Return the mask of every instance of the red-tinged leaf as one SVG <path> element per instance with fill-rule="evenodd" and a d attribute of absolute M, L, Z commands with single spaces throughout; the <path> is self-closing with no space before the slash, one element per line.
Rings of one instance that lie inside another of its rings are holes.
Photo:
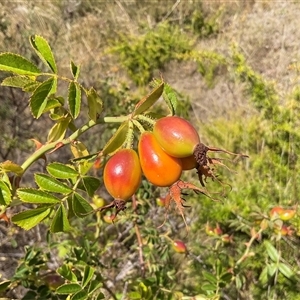
<path fill-rule="evenodd" d="M 12 222 L 17 225 L 26 230 L 28 230 L 32 228 L 41 222 L 50 214 L 51 210 L 51 208 L 47 207 L 42 207 L 38 208 L 24 211 L 15 215 L 11 217 Z"/>
<path fill-rule="evenodd" d="M 76 82 L 71 82 L 69 86 L 68 95 L 68 101 L 70 112 L 73 118 L 76 119 L 78 116 L 80 112 L 81 102 L 81 90 L 79 84 Z"/>
<path fill-rule="evenodd" d="M 30 99 L 30 108 L 32 113 L 35 118 L 39 118 L 41 116 L 45 109 L 47 105 L 48 98 L 50 95 L 54 90 L 52 89 L 56 87 L 56 80 L 53 78 L 49 78 L 49 79 L 40 84 L 33 93 Z"/>
<path fill-rule="evenodd" d="M 133 116 L 144 113 L 147 110 L 159 99 L 163 92 L 164 88 L 164 82 L 163 82 L 148 95 L 139 102 L 137 104 L 132 114 Z"/>
<path fill-rule="evenodd" d="M 5 71 L 11 72 L 20 75 L 31 75 L 35 76 L 40 74 L 41 72 L 35 65 L 25 58 L 19 55 L 12 53 L 7 52 L 5 53 L 1 53 L 0 56 L 0 70 Z"/>
<path fill-rule="evenodd" d="M 30 42 L 37 54 L 44 63 L 55 73 L 57 73 L 57 68 L 53 54 L 51 49 L 48 43 L 43 37 L 36 35 L 32 35 L 30 38 Z"/>

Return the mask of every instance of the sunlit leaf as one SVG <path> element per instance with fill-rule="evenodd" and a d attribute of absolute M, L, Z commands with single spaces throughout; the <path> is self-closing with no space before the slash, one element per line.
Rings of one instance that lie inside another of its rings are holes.
<path fill-rule="evenodd" d="M 77 292 L 81 290 L 81 286 L 79 284 L 75 283 L 67 283 L 62 285 L 56 289 L 56 293 L 61 294 L 72 294 Z"/>
<path fill-rule="evenodd" d="M 30 99 L 30 108 L 32 113 L 35 118 L 39 118 L 42 114 L 44 111 L 46 107 L 48 98 L 53 91 L 53 87 L 56 86 L 56 80 L 53 78 L 49 78 L 49 79 L 45 81 L 37 87 L 37 88 L 33 93 Z"/>
<path fill-rule="evenodd" d="M 63 164 L 61 163 L 55 163 L 57 162 L 49 164 L 46 168 L 49 173 L 49 174 L 56 178 L 63 179 L 68 179 L 75 178 L 79 175 L 77 171 L 71 167 Z"/>
<path fill-rule="evenodd" d="M 41 189 L 51 192 L 65 194 L 69 193 L 73 190 L 72 189 L 63 183 L 56 179 L 46 174 L 41 173 L 37 173 L 33 176 L 35 177 L 35 181 Z"/>
<path fill-rule="evenodd" d="M 17 190 L 17 194 L 22 202 L 37 204 L 55 204 L 60 203 L 60 199 L 46 192 L 39 190 L 31 188 L 21 188 Z"/>
<path fill-rule="evenodd" d="M 72 282 L 76 282 L 77 280 L 77 278 L 75 274 L 71 269 L 69 265 L 63 264 L 62 266 L 57 269 L 57 273 L 59 274 L 66 279 Z"/>
<path fill-rule="evenodd" d="M 95 270 L 95 269 L 88 265 L 86 265 L 84 271 L 84 273 L 82 281 L 82 287 L 85 287 L 91 280 L 94 274 Z"/>
<path fill-rule="evenodd" d="M 78 79 L 80 71 L 80 67 L 76 65 L 75 64 L 72 60 L 70 63 L 70 67 L 72 75 L 73 75 L 74 79 Z"/>
<path fill-rule="evenodd" d="M 278 261 L 280 257 L 279 253 L 278 252 L 274 246 L 268 241 L 265 241 L 264 244 L 266 248 L 267 252 L 269 256 L 274 262 L 278 262 Z"/>
<path fill-rule="evenodd" d="M 280 272 L 286 277 L 290 279 L 291 278 L 295 275 L 295 274 L 291 268 L 287 265 L 283 263 L 279 263 L 278 267 Z"/>
<path fill-rule="evenodd" d="M 24 211 L 19 213 L 11 217 L 12 222 L 26 230 L 28 230 L 32 228 L 38 224 L 42 221 L 50 214 L 51 208 L 47 207 L 42 207 L 38 208 Z"/>
<path fill-rule="evenodd" d="M 40 82 L 37 82 L 33 79 L 27 76 L 23 76 L 22 75 L 18 76 L 11 76 L 4 79 L 1 84 L 3 86 L 7 86 L 19 88 L 23 88 L 22 89 L 30 84 L 40 84 Z"/>
<path fill-rule="evenodd" d="M 0 56 L 0 70 L 5 71 L 11 72 L 20 75 L 37 75 L 41 73 L 41 72 L 35 65 L 25 58 L 19 55 L 11 53 L 5 52 L 7 53 L 1 53 Z"/>
<path fill-rule="evenodd" d="M 94 88 L 91 88 L 87 93 L 87 97 L 89 113 L 89 117 L 96 122 L 103 109 L 103 103 L 100 97 Z"/>
<path fill-rule="evenodd" d="M 141 114 L 143 113 L 148 109 L 159 99 L 163 92 L 164 88 L 164 84 L 163 82 L 148 95 L 139 102 L 138 102 L 132 115 L 134 116 L 135 115 Z"/>
<path fill-rule="evenodd" d="M 69 118 L 67 117 L 62 119 L 56 123 L 54 125 L 49 131 L 47 141 L 50 142 L 56 141 L 60 140 L 64 138 L 70 122 L 71 122 L 71 118 Z"/>
<path fill-rule="evenodd" d="M 0 292 L 4 291 L 8 288 L 11 283 L 11 281 L 9 280 L 5 280 L 1 282 L 0 285 Z M 4 298 L 3 300 L 5 300 Z"/>
<path fill-rule="evenodd" d="M 36 35 L 32 35 L 30 38 L 30 42 L 37 54 L 44 63 L 55 73 L 57 73 L 57 68 L 53 54 L 51 49 L 48 43 L 43 37 Z"/>
<path fill-rule="evenodd" d="M 122 146 L 126 139 L 126 137 L 128 130 L 128 123 L 127 121 L 123 123 L 122 123 L 118 129 L 104 147 L 102 151 L 103 155 L 107 155 L 114 152 L 120 148 Z"/>
<path fill-rule="evenodd" d="M 19 165 L 11 161 L 8 160 L 0 164 L 0 168 L 6 172 L 11 172 L 19 176 L 21 176 L 22 175 L 24 171 L 22 167 Z"/>
<path fill-rule="evenodd" d="M 78 116 L 80 112 L 81 102 L 81 91 L 80 87 L 78 83 L 72 81 L 69 86 L 68 93 L 68 101 L 70 112 L 73 118 L 76 119 Z"/>
<path fill-rule="evenodd" d="M 89 297 L 86 291 L 84 290 L 80 290 L 82 291 L 79 291 L 74 294 L 73 295 L 71 298 L 71 300 L 88 300 L 89 298 Z"/>
<path fill-rule="evenodd" d="M 0 205 L 4 205 L 5 206 L 9 205 L 12 199 L 12 196 L 11 191 L 9 187 L 4 181 L 0 180 Z"/>

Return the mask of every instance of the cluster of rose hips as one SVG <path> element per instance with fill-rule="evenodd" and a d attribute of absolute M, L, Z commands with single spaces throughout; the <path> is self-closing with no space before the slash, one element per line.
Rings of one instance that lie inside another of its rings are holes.
<path fill-rule="evenodd" d="M 276 206 L 271 209 L 269 213 L 270 215 L 271 221 L 273 221 L 273 225 L 274 231 L 282 236 L 286 236 L 286 235 L 290 236 L 293 235 L 294 231 L 291 226 L 289 226 L 285 223 L 283 222 L 289 221 L 295 217 L 296 213 L 296 209 L 284 209 L 284 208 L 280 206 Z"/>
<path fill-rule="evenodd" d="M 168 116 L 159 119 L 155 122 L 151 131 L 143 131 L 140 136 L 138 143 L 138 154 L 133 148 L 123 148 L 114 153 L 107 162 L 104 168 L 103 178 L 106 189 L 114 199 L 112 203 L 102 208 L 116 207 L 117 213 L 125 208 L 127 202 L 137 191 L 141 183 L 142 175 L 151 183 L 158 187 L 169 187 L 169 192 L 166 198 L 166 207 L 172 200 L 176 203 L 183 217 L 181 191 L 184 189 L 191 189 L 200 193 L 206 194 L 205 191 L 190 183 L 180 180 L 182 172 L 186 170 L 197 169 L 199 180 L 203 187 L 207 177 L 216 178 L 213 172 L 213 165 L 222 164 L 219 160 L 210 158 L 206 155 L 208 151 L 224 151 L 216 148 L 209 148 L 200 142 L 200 138 L 197 131 L 191 123 L 181 117 L 175 116 Z"/>

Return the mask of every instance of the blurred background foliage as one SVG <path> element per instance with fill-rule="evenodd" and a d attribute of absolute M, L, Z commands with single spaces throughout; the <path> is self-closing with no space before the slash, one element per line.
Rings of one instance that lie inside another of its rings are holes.
<path fill-rule="evenodd" d="M 37 59 L 29 48 L 28 38 L 32 34 L 39 34 L 45 37 L 53 48 L 61 74 L 69 76 L 69 58 L 81 66 L 81 84 L 95 87 L 103 99 L 106 115 L 120 115 L 129 113 L 134 105 L 149 89 L 149 84 L 153 77 L 162 77 L 177 91 L 180 101 L 178 114 L 191 120 L 198 129 L 203 142 L 209 145 L 249 155 L 249 159 L 243 160 L 223 155 L 232 171 L 220 167 L 218 178 L 224 185 L 208 180 L 207 188 L 213 192 L 228 191 L 219 203 L 192 193 L 187 197 L 186 219 L 191 228 L 188 236 L 181 217 L 172 208 L 163 228 L 156 229 L 165 219 L 165 210 L 155 204 L 155 199 L 166 191 L 155 189 L 144 182 L 137 196 L 139 204 L 137 212 L 130 208 L 118 217 L 118 223 L 108 225 L 99 214 L 77 221 L 77 230 L 68 234 L 49 237 L 42 226 L 25 233 L 17 228 L 1 226 L 1 266 L 2 279 L 15 278 L 17 286 L 4 294 L 9 297 L 29 299 L 66 299 L 53 293 L 52 281 L 43 280 L 64 264 L 72 267 L 79 282 L 82 278 L 82 267 L 78 262 L 79 251 L 85 251 L 84 263 L 95 268 L 105 299 L 299 299 L 299 253 L 300 220 L 299 215 L 279 226 L 270 221 L 269 226 L 251 244 L 252 255 L 241 261 L 249 240 L 262 228 L 261 221 L 268 219 L 270 209 L 278 204 L 286 208 L 297 207 L 299 194 L 299 120 L 300 100 L 299 77 L 299 57 L 298 2 L 260 1 L 163 1 L 91 1 L 0 1 L 0 51 L 18 53 L 38 63 Z M 9 159 L 19 163 L 33 150 L 30 137 L 43 141 L 45 132 L 52 124 L 46 117 L 38 121 L 32 120 L 27 104 L 26 94 L 3 86 L 0 90 L 0 152 L 1 160 Z M 83 139 L 91 153 L 100 150 L 115 129 L 111 124 L 108 131 L 99 126 Z M 135 235 L 135 225 L 140 226 L 146 270 L 145 277 L 141 276 L 138 246 Z M 187 256 L 172 251 L 172 239 L 183 239 L 190 252 Z M 51 159 L 65 162 L 71 157 L 69 152 L 62 150 Z M 25 178 L 31 183 L 33 172 L 44 170 L 40 161 Z M 278 256 L 275 269 L 272 249 L 263 240 L 270 240 Z M 220 234 L 210 234 L 209 226 L 222 228 Z M 197 183 L 197 173 L 192 176 L 184 175 L 185 179 Z M 101 188 L 97 193 L 107 201 L 111 200 Z M 279 261 L 284 263 L 290 272 L 279 269 Z M 287 226 L 294 232 L 286 235 L 281 229 Z M 60 86 L 61 95 L 66 97 L 66 86 Z M 101 175 L 101 170 L 94 170 L 94 175 Z M 39 265 L 33 271 L 31 265 Z"/>

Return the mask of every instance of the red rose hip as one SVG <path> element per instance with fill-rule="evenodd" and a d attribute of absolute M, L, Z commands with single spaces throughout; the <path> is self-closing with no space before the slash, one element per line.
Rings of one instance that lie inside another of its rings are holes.
<path fill-rule="evenodd" d="M 160 145 L 166 153 L 172 156 L 180 158 L 187 157 L 193 155 L 194 150 L 196 146 L 200 143 L 200 138 L 197 131 L 191 123 L 184 119 L 180 117 L 176 116 L 168 116 L 160 119 L 155 123 L 153 130 L 154 135 Z"/>
<path fill-rule="evenodd" d="M 112 156 L 108 161 L 105 166 L 103 176 L 105 186 L 110 195 L 116 199 L 123 200 L 127 200 L 136 192 L 139 187 L 141 180 L 142 173 L 138 156 L 136 152 L 132 149 L 121 149 Z"/>
<path fill-rule="evenodd" d="M 182 172 L 182 164 L 180 159 L 171 156 L 166 153 L 160 146 L 152 132 L 145 132 L 141 134 L 138 146 L 138 150 L 139 154 L 141 167 L 144 174 L 148 181 L 157 186 L 162 187 L 167 187 L 171 185 L 177 181 L 180 177 Z"/>

